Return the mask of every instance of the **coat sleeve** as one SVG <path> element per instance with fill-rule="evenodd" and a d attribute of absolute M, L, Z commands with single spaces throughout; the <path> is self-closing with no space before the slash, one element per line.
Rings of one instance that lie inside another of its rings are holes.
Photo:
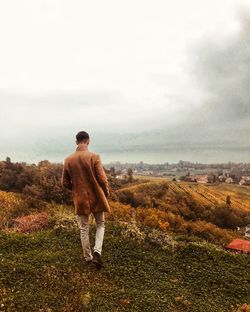
<path fill-rule="evenodd" d="M 65 163 L 64 163 L 62 175 L 61 180 L 61 185 L 66 188 L 70 190 L 72 190 L 72 181 L 70 177 L 69 172 Z"/>
<path fill-rule="evenodd" d="M 109 197 L 110 195 L 109 185 L 106 174 L 103 167 L 101 159 L 99 154 L 97 154 L 97 157 L 94 164 L 95 174 L 97 180 L 99 184 L 103 190 L 106 197 Z"/>

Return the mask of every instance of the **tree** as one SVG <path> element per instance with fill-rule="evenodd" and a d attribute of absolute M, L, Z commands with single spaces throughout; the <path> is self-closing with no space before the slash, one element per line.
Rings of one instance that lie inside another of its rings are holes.
<path fill-rule="evenodd" d="M 115 167 L 111 167 L 110 170 L 110 175 L 114 178 L 115 178 L 117 174 L 116 173 Z"/>
<path fill-rule="evenodd" d="M 226 198 L 226 202 L 227 206 L 229 206 L 230 208 L 231 204 L 231 199 L 230 195 L 227 195 Z"/>
<path fill-rule="evenodd" d="M 242 221 L 241 220 L 234 212 L 233 210 L 229 209 L 228 208 L 226 205 L 220 205 L 215 209 L 214 214 L 214 221 L 213 223 L 222 228 L 230 228 L 232 229 L 236 227 L 236 226 L 240 226 Z"/>
<path fill-rule="evenodd" d="M 9 163 L 11 163 L 11 159 L 8 155 L 6 158 L 6 162 Z"/>
<path fill-rule="evenodd" d="M 133 182 L 133 170 L 130 168 L 128 168 L 127 172 L 128 178 L 128 182 Z"/>

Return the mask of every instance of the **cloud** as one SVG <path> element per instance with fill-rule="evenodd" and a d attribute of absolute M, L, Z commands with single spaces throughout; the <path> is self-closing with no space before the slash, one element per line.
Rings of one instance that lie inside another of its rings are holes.
<path fill-rule="evenodd" d="M 196 56 L 193 60 L 195 76 L 198 82 L 198 86 L 207 94 L 206 109 L 209 119 L 215 123 L 222 124 L 228 123 L 234 125 L 241 124 L 246 127 L 245 121 L 250 121 L 250 90 L 249 86 L 250 76 L 250 42 L 249 38 L 250 28 L 250 10 L 244 10 L 244 14 L 241 12 L 239 19 L 240 28 L 238 32 L 226 38 L 215 37 L 215 39 L 209 40 L 205 40 L 199 44 L 196 50 Z M 250 123 L 247 130 L 249 130 Z"/>
<path fill-rule="evenodd" d="M 222 150 L 224 149 L 226 156 L 230 148 L 238 149 L 239 154 L 249 146 L 250 140 L 250 90 L 249 86 L 250 76 L 250 42 L 249 38 L 250 28 L 250 10 L 245 8 L 240 13 L 238 19 L 238 30 L 227 36 L 217 30 L 212 37 L 208 35 L 195 43 L 188 52 L 189 72 L 190 76 L 199 95 L 199 105 L 193 94 L 181 95 L 175 98 L 175 102 L 182 102 L 181 108 L 178 114 L 185 116 L 173 125 L 168 125 L 166 116 L 165 114 L 166 123 L 161 122 L 161 128 L 156 131 L 141 132 L 129 143 L 142 149 L 142 145 L 162 149 L 167 149 L 173 147 L 185 147 L 202 149 L 207 148 Z M 192 106 L 192 101 L 196 103 Z M 188 109 L 184 109 L 185 105 Z"/>
<path fill-rule="evenodd" d="M 188 51 L 189 73 L 192 80 L 194 88 L 199 91 L 200 96 L 198 105 L 190 105 L 190 110 L 184 111 L 185 119 L 181 121 L 173 127 L 168 127 L 162 128 L 161 135 L 155 135 L 156 139 L 155 143 L 159 143 L 165 141 L 169 143 L 174 142 L 183 146 L 187 145 L 204 147 L 209 146 L 216 148 L 227 148 L 231 146 L 238 149 L 240 155 L 242 149 L 249 145 L 250 141 L 249 133 L 250 129 L 250 90 L 249 86 L 250 76 L 250 42 L 249 38 L 250 28 L 250 11 L 245 9 L 244 13 L 240 13 L 238 20 L 239 29 L 231 34 L 226 36 L 218 31 L 214 33 L 212 38 L 207 36 L 197 41 Z M 197 99 L 187 96 L 185 105 Z"/>

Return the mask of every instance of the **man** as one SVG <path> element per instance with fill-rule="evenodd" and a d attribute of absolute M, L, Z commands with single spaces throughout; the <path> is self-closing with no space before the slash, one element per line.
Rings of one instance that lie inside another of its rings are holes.
<path fill-rule="evenodd" d="M 76 136 L 76 142 L 77 146 L 76 151 L 65 158 L 64 163 L 61 184 L 66 188 L 72 191 L 73 200 L 79 228 L 80 228 L 80 236 L 84 257 L 88 264 L 94 263 L 98 269 L 103 266 L 101 257 L 105 226 L 104 212 L 110 212 L 110 208 L 107 199 L 110 195 L 109 186 L 107 179 L 99 154 L 88 151 L 89 140 L 90 141 L 88 132 L 80 131 Z M 92 256 L 89 238 L 89 217 L 92 212 L 96 223 L 96 230 L 94 252 Z"/>

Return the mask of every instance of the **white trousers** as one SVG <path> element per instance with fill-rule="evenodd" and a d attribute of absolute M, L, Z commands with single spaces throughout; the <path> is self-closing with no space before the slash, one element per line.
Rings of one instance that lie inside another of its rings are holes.
<path fill-rule="evenodd" d="M 93 256 L 92 255 L 89 238 L 89 216 L 85 215 L 77 215 L 79 230 L 80 228 L 80 236 L 83 252 L 84 257 L 86 261 L 92 260 Z M 102 248 L 104 236 L 105 227 L 105 223 L 104 212 L 99 212 L 97 213 L 92 213 L 94 217 L 96 225 L 95 243 L 94 248 L 94 252 L 98 252 L 100 255 L 102 252 Z"/>

